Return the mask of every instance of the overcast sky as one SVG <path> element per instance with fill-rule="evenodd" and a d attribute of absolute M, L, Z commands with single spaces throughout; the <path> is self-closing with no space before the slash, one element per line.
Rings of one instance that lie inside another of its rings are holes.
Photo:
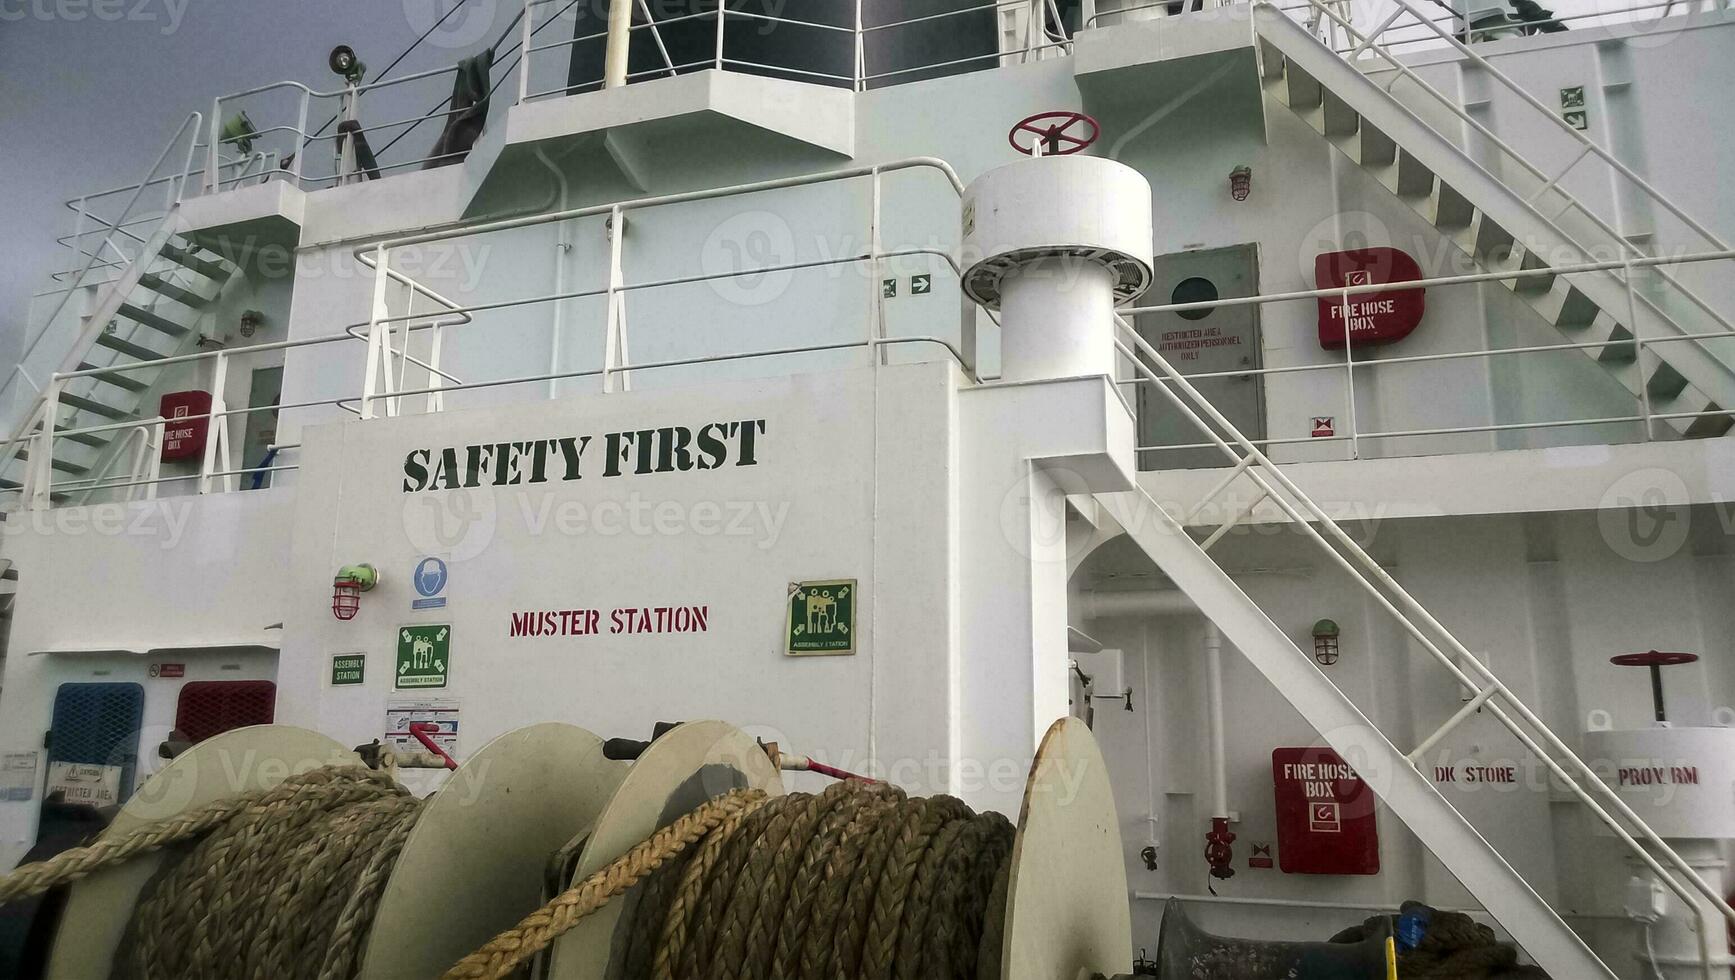
<path fill-rule="evenodd" d="M 337 87 L 325 63 L 336 43 L 351 44 L 376 73 L 447 12 L 456 0 L 0 0 L 0 257 L 0 360 L 10 363 L 32 294 L 48 288 L 50 271 L 66 267 L 72 254 L 53 240 L 71 232 L 73 216 L 62 202 L 86 193 L 138 181 L 189 111 L 209 112 L 212 97 L 272 81 L 294 78 L 321 90 Z M 521 6 L 519 0 L 468 0 L 391 75 L 450 64 L 490 43 Z M 429 143 L 436 133 L 430 124 L 422 128 Z"/>

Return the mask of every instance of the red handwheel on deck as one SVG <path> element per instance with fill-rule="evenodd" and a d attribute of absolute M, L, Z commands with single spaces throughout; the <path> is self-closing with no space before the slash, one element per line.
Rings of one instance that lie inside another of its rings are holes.
<path fill-rule="evenodd" d="M 1032 115 L 1020 121 L 1009 131 L 1008 141 L 1014 149 L 1027 155 L 1065 155 L 1080 152 L 1095 142 L 1100 135 L 1100 126 L 1094 118 L 1082 112 L 1070 111 L 1052 111 Z M 1021 143 L 1019 137 L 1021 133 L 1035 138 Z"/>

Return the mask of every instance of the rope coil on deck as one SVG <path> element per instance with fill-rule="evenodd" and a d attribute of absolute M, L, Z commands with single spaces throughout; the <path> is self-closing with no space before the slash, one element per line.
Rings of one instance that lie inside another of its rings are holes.
<path fill-rule="evenodd" d="M 289 778 L 270 790 L 245 794 L 29 865 L 0 878 L 0 903 L 35 895 L 145 854 L 196 841 L 171 853 L 135 907 L 114 972 L 129 980 L 180 978 L 222 980 L 239 977 L 341 980 L 354 976 L 383 886 L 423 805 L 385 773 L 359 767 L 320 768 Z"/>
<path fill-rule="evenodd" d="M 644 880 L 631 915 L 624 962 L 629 980 L 782 976 L 806 979 L 973 978 L 998 974 L 1001 922 L 1014 829 L 1000 813 L 977 814 L 951 797 L 912 799 L 884 784 L 841 782 L 822 792 L 768 798 L 758 791 L 739 790 L 701 806 L 456 964 L 442 980 L 495 980 L 506 976 L 606 902 Z"/>
<path fill-rule="evenodd" d="M 583 919 L 638 884 L 624 953 L 628 978 L 754 978 L 902 980 L 996 976 L 1014 829 L 1000 813 L 977 814 L 953 797 L 912 798 L 885 784 L 849 781 L 818 793 L 767 797 L 761 790 L 743 789 L 706 801 L 451 967 L 444 980 L 505 977 Z M 152 851 L 176 848 L 134 908 L 115 973 L 128 980 L 243 977 L 344 980 L 356 974 L 381 893 L 423 805 L 383 772 L 346 767 L 315 769 L 267 790 L 217 802 L 0 876 L 0 903 L 35 895 Z"/>

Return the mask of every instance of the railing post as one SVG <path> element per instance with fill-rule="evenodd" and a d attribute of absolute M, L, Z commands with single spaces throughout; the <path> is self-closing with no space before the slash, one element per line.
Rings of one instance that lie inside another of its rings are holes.
<path fill-rule="evenodd" d="M 1023 61 L 1027 63 L 1032 60 L 1037 51 L 1038 26 L 1044 19 L 1043 0 L 1030 0 L 1030 7 L 1027 13 L 1026 38 L 1026 46 L 1023 56 Z"/>
<path fill-rule="evenodd" d="M 854 90 L 858 92 L 865 91 L 865 45 L 863 11 L 863 0 L 855 0 L 854 11 Z M 1085 0 L 1088 4 L 1093 0 Z"/>
<path fill-rule="evenodd" d="M 621 391 L 630 390 L 630 377 L 625 370 L 628 358 L 624 302 L 623 242 L 625 226 L 623 210 L 616 204 L 611 210 L 608 226 L 610 241 L 610 266 L 606 300 L 605 353 L 603 375 L 603 389 L 605 393 L 613 392 L 617 371 L 620 375 Z"/>
<path fill-rule="evenodd" d="M 1359 445 L 1354 370 L 1353 348 L 1351 328 L 1351 304 L 1348 290 L 1346 286 L 1341 294 L 1341 317 L 1344 333 L 1347 404 L 1346 408 L 1352 459 L 1359 459 Z"/>
<path fill-rule="evenodd" d="M 727 0 L 717 0 L 717 20 L 715 42 L 715 68 L 720 71 L 724 69 L 725 46 L 724 48 L 726 17 L 727 13 L 726 6 Z M 618 3 L 624 0 L 617 0 Z"/>
<path fill-rule="evenodd" d="M 217 351 L 211 383 L 212 397 L 207 420 L 206 440 L 197 482 L 199 494 L 208 494 L 211 490 L 213 472 L 223 471 L 222 490 L 226 492 L 235 490 L 235 480 L 229 460 L 229 441 L 227 437 L 227 418 L 224 391 L 226 386 L 227 358 L 225 351 Z"/>
<path fill-rule="evenodd" d="M 75 210 L 75 226 L 72 241 L 75 258 L 72 266 L 66 270 L 70 272 L 79 267 L 79 260 L 75 257 L 83 254 L 82 237 L 84 233 L 84 227 L 87 216 L 88 198 L 81 196 L 77 201 L 77 206 Z"/>
<path fill-rule="evenodd" d="M 46 510 L 52 506 L 53 459 L 55 432 L 58 421 L 59 398 L 65 383 L 57 374 L 50 377 L 45 394 L 41 428 L 33 446 L 26 471 L 27 479 L 24 496 L 26 507 L 35 510 Z"/>
<path fill-rule="evenodd" d="M 166 420 L 159 415 L 150 428 L 146 440 L 146 466 L 149 482 L 144 484 L 144 500 L 154 500 L 157 496 L 161 472 L 161 449 L 165 434 Z"/>
<path fill-rule="evenodd" d="M 307 124 L 311 94 L 307 89 L 302 88 L 298 116 L 294 162 L 292 170 L 295 186 L 300 187 L 303 170 L 303 163 L 308 145 Z"/>
<path fill-rule="evenodd" d="M 221 105 L 221 96 L 213 100 L 209 129 L 207 152 L 206 185 L 207 193 L 216 193 L 220 188 L 220 165 Z"/>
<path fill-rule="evenodd" d="M 1649 376 L 1645 361 L 1645 341 L 1638 326 L 1636 291 L 1631 258 L 1623 258 L 1623 273 L 1628 309 L 1628 319 L 1635 343 L 1635 364 L 1638 369 L 1639 398 L 1643 416 L 1644 441 L 1654 440 L 1653 428 L 1654 420 L 1648 380 Z"/>
<path fill-rule="evenodd" d="M 428 386 L 431 390 L 427 394 L 425 411 L 430 414 L 443 411 L 443 392 L 439 390 L 443 387 L 444 378 L 440 372 L 445 320 L 436 320 L 430 328 L 430 342 L 428 362 L 430 366 Z M 409 341 L 406 334 L 406 346 Z"/>
<path fill-rule="evenodd" d="M 538 0 L 525 0 L 524 11 L 521 27 L 518 90 L 517 104 L 527 101 L 529 93 L 531 46 L 534 31 L 533 24 L 535 10 Z"/>
<path fill-rule="evenodd" d="M 382 364 L 388 374 L 390 369 L 386 344 L 387 338 L 382 335 L 382 321 L 389 316 L 386 305 L 387 262 L 390 258 L 383 243 L 375 246 L 374 258 L 375 262 L 374 279 L 369 322 L 367 360 L 364 371 L 364 388 L 362 394 L 359 418 L 370 419 L 374 417 L 373 403 L 379 387 L 379 377 Z"/>
<path fill-rule="evenodd" d="M 610 0 L 608 10 L 604 71 L 604 88 L 614 88 L 624 86 L 628 80 L 632 11 L 632 0 Z M 719 13 L 718 44 L 720 58 L 722 27 Z"/>

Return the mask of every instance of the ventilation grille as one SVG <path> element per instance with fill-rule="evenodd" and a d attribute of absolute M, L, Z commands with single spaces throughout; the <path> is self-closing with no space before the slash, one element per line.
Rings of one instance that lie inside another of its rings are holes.
<path fill-rule="evenodd" d="M 274 719 L 275 685 L 269 681 L 207 681 L 186 683 L 179 693 L 175 726 L 189 741 L 195 744 L 213 736 L 236 728 L 272 723 Z"/>
<path fill-rule="evenodd" d="M 56 692 L 51 727 L 48 761 L 123 767 L 119 797 L 124 801 L 130 794 L 136 768 L 138 742 L 143 712 L 143 688 L 137 683 L 69 683 L 60 685 Z"/>

